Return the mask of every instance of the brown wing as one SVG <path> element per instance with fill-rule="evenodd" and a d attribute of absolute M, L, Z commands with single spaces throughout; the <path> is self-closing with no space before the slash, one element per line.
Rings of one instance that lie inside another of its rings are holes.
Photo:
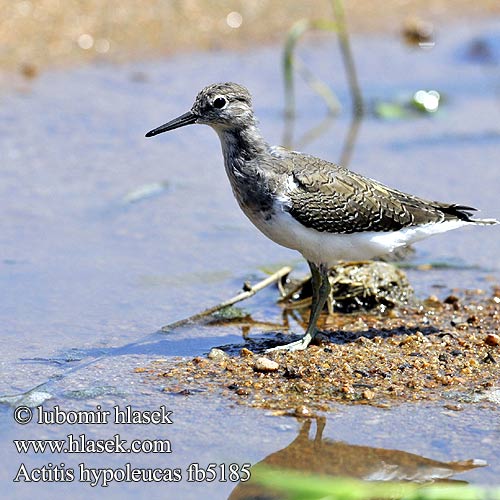
<path fill-rule="evenodd" d="M 355 173 L 339 166 L 328 163 L 316 158 L 301 155 L 301 167 L 307 159 L 310 163 L 307 168 L 295 168 L 291 169 L 296 188 L 287 193 L 291 200 L 289 211 L 291 215 L 305 226 L 322 232 L 341 233 L 349 233 L 367 231 L 394 231 L 406 227 L 453 219 L 470 220 L 469 212 L 474 208 L 425 200 L 390 188 L 378 182 Z"/>

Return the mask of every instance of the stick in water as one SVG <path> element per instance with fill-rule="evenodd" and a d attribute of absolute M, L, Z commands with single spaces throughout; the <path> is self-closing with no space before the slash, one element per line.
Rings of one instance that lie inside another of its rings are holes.
<path fill-rule="evenodd" d="M 251 297 L 264 288 L 288 275 L 292 269 L 288 266 L 284 266 L 276 272 L 253 286 L 247 287 L 245 286 L 244 290 L 237 295 L 219 304 L 204 310 L 191 316 L 169 324 L 164 326 L 160 329 L 160 333 L 166 333 L 186 324 L 195 322 L 205 317 L 209 316 L 215 312 L 224 308 Z"/>

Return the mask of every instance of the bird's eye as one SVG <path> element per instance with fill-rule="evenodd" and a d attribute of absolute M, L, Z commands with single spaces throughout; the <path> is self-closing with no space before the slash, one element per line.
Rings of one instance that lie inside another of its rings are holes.
<path fill-rule="evenodd" d="M 222 109 L 227 104 L 227 100 L 223 97 L 219 97 L 216 97 L 213 102 L 213 107 L 218 109 Z"/>

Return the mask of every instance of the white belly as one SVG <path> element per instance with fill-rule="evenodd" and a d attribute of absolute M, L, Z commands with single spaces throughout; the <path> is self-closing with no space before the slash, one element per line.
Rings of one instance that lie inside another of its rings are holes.
<path fill-rule="evenodd" d="M 278 211 L 269 221 L 247 214 L 257 228 L 273 241 L 281 245 L 298 251 L 309 261 L 331 267 L 339 260 L 367 260 L 391 253 L 397 249 L 430 236 L 474 223 L 456 220 L 410 227 L 393 232 L 364 232 L 348 234 L 336 234 L 318 231 L 304 226 L 293 218 L 288 212 Z"/>

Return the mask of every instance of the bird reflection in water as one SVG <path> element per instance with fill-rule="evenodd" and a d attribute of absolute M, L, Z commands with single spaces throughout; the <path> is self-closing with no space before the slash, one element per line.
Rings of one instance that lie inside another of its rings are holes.
<path fill-rule="evenodd" d="M 292 470 L 336 477 L 346 477 L 369 481 L 409 481 L 423 483 L 441 481 L 466 484 L 466 481 L 451 479 L 453 475 L 486 465 L 485 461 L 473 460 L 446 462 L 429 459 L 422 456 L 404 451 L 349 444 L 345 442 L 322 437 L 326 421 L 325 416 L 314 419 L 307 419 L 303 424 L 296 439 L 285 448 L 270 455 L 256 465 Z M 248 482 L 238 484 L 231 494 L 228 500 L 273 499 L 283 498 L 250 479 Z M 313 437 L 309 437 L 313 420 L 316 420 L 316 431 Z"/>

